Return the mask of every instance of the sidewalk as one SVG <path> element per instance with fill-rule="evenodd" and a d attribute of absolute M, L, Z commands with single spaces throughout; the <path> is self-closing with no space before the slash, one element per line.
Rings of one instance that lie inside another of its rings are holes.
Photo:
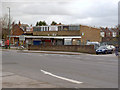
<path fill-rule="evenodd" d="M 11 47 L 11 49 L 2 49 L 2 51 L 12 50 L 16 50 L 17 52 L 30 53 L 39 53 L 52 54 L 59 54 L 72 55 L 79 55 L 84 54 L 88 54 L 90 53 L 86 53 L 74 52 L 60 51 L 48 51 L 34 50 L 29 50 L 25 49 L 21 50 L 18 50 L 17 47 Z M 92 55 L 93 55 L 94 54 L 92 54 Z M 90 55 L 91 55 L 91 54 L 90 54 Z"/>
<path fill-rule="evenodd" d="M 47 51 L 33 50 L 17 50 L 16 48 L 13 48 L 9 49 L 0 49 L 1 51 L 5 51 L 9 50 L 7 51 L 12 50 L 16 50 L 17 52 L 30 53 L 39 53 L 52 54 L 60 54 L 71 55 L 75 55 L 88 54 L 86 53 L 75 52 L 71 52 L 59 51 Z"/>
<path fill-rule="evenodd" d="M 41 51 L 29 50 L 22 50 L 17 52 L 31 53 L 40 53 L 53 54 L 59 54 L 72 55 L 77 55 L 86 54 L 84 53 L 72 52 L 68 52 L 56 51 Z"/>
<path fill-rule="evenodd" d="M 48 83 L 42 82 L 28 78 L 14 74 L 14 73 L 7 72 L 3 72 L 2 75 L 2 76 L 0 76 L 1 77 L 2 77 L 2 88 L 59 88 L 59 87 L 52 85 Z"/>

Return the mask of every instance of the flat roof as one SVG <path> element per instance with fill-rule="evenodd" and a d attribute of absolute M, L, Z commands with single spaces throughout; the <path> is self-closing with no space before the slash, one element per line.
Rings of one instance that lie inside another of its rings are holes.
<path fill-rule="evenodd" d="M 28 36 L 22 35 L 26 38 L 49 38 L 62 39 L 66 38 L 67 39 L 77 38 L 81 38 L 81 36 Z M 18 37 L 19 38 L 21 36 L 9 36 L 12 37 Z"/>

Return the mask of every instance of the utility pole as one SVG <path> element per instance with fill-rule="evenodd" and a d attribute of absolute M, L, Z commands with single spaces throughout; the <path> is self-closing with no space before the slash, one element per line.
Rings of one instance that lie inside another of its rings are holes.
<path fill-rule="evenodd" d="M 10 48 L 11 40 L 10 35 L 11 37 L 10 25 L 10 7 L 6 7 L 9 9 L 9 50 Z"/>

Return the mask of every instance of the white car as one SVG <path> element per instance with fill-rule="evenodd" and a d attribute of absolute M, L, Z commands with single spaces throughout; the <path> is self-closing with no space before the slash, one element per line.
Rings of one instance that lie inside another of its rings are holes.
<path fill-rule="evenodd" d="M 111 45 L 106 45 L 108 49 L 110 49 L 114 51 L 115 50 L 115 46 Z"/>

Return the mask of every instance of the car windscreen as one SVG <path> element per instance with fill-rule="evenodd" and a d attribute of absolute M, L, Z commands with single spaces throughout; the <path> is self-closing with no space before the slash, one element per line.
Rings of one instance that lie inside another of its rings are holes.
<path fill-rule="evenodd" d="M 107 47 L 102 46 L 97 49 L 107 49 Z"/>

